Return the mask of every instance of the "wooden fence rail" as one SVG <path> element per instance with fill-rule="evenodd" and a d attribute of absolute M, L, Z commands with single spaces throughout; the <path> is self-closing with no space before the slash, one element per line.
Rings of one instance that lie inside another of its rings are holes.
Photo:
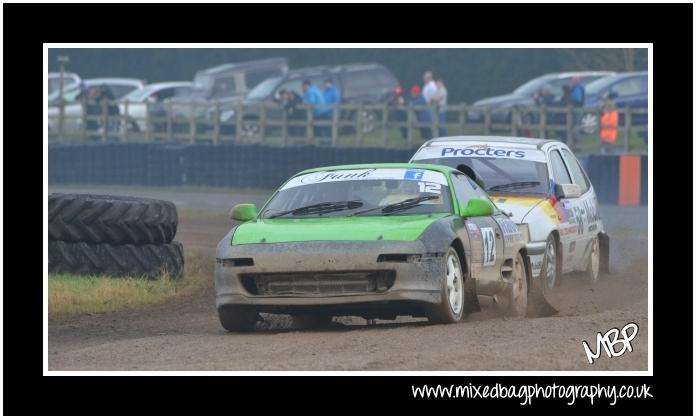
<path fill-rule="evenodd" d="M 599 147 L 598 124 L 602 109 L 563 107 L 514 107 L 502 110 L 477 107 L 465 104 L 448 106 L 444 112 L 428 106 L 392 106 L 384 104 L 341 104 L 330 108 L 328 113 L 316 115 L 308 105 L 299 105 L 290 110 L 276 104 L 261 103 L 252 105 L 213 103 L 167 103 L 161 104 L 117 102 L 90 103 L 79 102 L 49 108 L 49 139 L 53 141 L 106 141 L 211 142 L 215 144 L 225 142 L 264 144 L 286 146 L 309 144 L 344 147 L 369 146 L 388 148 L 414 148 L 427 139 L 445 135 L 503 135 L 561 139 L 577 150 Z M 619 138 L 611 148 L 623 151 L 647 152 L 648 118 L 646 109 L 621 108 L 620 113 Z"/>

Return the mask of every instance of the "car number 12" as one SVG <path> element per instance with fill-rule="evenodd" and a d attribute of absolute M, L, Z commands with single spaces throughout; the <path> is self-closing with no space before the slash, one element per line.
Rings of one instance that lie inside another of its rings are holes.
<path fill-rule="evenodd" d="M 441 192 L 441 185 L 437 183 L 427 182 L 418 182 L 420 192 L 423 193 L 433 193 L 440 194 Z"/>

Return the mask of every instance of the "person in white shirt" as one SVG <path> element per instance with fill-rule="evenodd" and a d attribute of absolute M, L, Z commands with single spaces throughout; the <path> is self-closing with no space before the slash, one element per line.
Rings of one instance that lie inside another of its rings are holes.
<path fill-rule="evenodd" d="M 432 71 L 426 71 L 423 76 L 424 86 L 422 92 L 423 96 L 425 100 L 428 105 L 435 105 L 434 101 L 437 97 L 438 91 L 437 85 L 433 79 L 433 75 Z"/>

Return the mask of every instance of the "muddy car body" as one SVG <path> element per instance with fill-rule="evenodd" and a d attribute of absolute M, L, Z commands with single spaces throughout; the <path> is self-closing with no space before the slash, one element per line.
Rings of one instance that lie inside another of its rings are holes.
<path fill-rule="evenodd" d="M 254 204 L 241 204 L 232 209 L 231 217 L 244 222 L 233 228 L 218 244 L 215 271 L 216 303 L 223 326 L 229 330 L 249 330 L 259 312 L 311 315 L 325 319 L 335 315 L 358 315 L 363 317 L 392 319 L 397 315 L 427 316 L 431 321 L 445 323 L 458 322 L 466 313 L 479 310 L 477 295 L 501 297 L 512 315 L 526 315 L 529 274 L 523 236 L 514 223 L 498 210 L 482 189 L 463 173 L 445 166 L 414 164 L 374 164 L 328 167 L 301 172 L 282 185 L 257 214 Z"/>
<path fill-rule="evenodd" d="M 507 213 L 524 233 L 528 241 L 526 246 L 533 277 L 542 279 L 544 286 L 549 289 L 554 288 L 561 279 L 563 274 L 575 271 L 585 271 L 592 281 L 597 281 L 601 272 L 608 272 L 609 250 L 609 238 L 600 216 L 598 202 L 593 186 L 582 166 L 568 146 L 559 141 L 516 137 L 482 136 L 458 136 L 437 138 L 426 142 L 412 157 L 411 162 L 442 164 L 465 170 L 462 165 L 474 171 L 469 173 L 484 187 L 498 207 Z"/>

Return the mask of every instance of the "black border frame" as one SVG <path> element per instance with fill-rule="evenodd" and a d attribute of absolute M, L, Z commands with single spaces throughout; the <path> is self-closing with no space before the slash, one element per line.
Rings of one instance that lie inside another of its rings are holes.
<path fill-rule="evenodd" d="M 280 39 L 286 42 L 643 42 L 654 43 L 656 80 L 660 74 L 670 75 L 672 92 L 661 90 L 654 98 L 670 110 L 655 113 L 671 117 L 672 123 L 660 126 L 659 142 L 663 141 L 654 162 L 654 172 L 662 170 L 660 159 L 673 169 L 690 165 L 677 160 L 691 155 L 684 139 L 683 121 L 692 122 L 690 101 L 677 89 L 694 86 L 681 80 L 692 80 L 692 5 L 640 4 L 481 4 L 461 5 L 407 4 L 342 5 L 238 4 L 191 5 L 139 4 L 4 4 L 5 111 L 4 138 L 5 209 L 4 330 L 4 401 L 7 414 L 71 415 L 94 414 L 124 415 L 277 414 L 337 415 L 356 414 L 421 415 L 458 414 L 500 415 L 507 414 L 617 414 L 626 415 L 671 414 L 691 415 L 693 390 L 692 355 L 693 283 L 688 278 L 662 270 L 654 276 L 653 343 L 654 377 L 600 377 L 578 376 L 548 377 L 445 377 L 372 376 L 326 377 L 228 377 L 42 377 L 43 346 L 38 332 L 42 314 L 38 275 L 39 265 L 35 252 L 41 213 L 38 198 L 26 203 L 27 187 L 44 181 L 34 162 L 39 154 L 39 138 L 40 130 L 22 109 L 38 109 L 38 83 L 32 81 L 34 95 L 27 95 L 25 80 L 38 80 L 42 42 L 274 42 Z M 649 384 L 653 399 L 619 401 L 617 406 L 599 403 L 568 406 L 561 400 L 539 400 L 524 408 L 515 400 L 440 399 L 418 400 L 411 398 L 411 385 L 489 383 L 517 384 Z M 690 248 L 688 237 L 680 244 L 682 221 L 668 223 L 660 214 L 654 214 L 656 243 L 663 238 L 670 246 L 656 246 L 653 261 L 675 269 L 684 249 Z M 139 22 L 161 17 L 164 12 L 172 22 L 187 22 L 185 30 L 179 25 L 121 25 L 136 15 Z M 414 30 L 426 12 L 438 15 L 437 25 L 420 32 Z M 323 24 L 319 35 L 316 23 L 327 16 L 356 24 L 347 26 Z M 282 30 L 290 16 L 306 23 Z M 239 16 L 263 16 L 261 31 L 258 19 L 235 19 Z M 586 22 L 580 28 L 574 18 Z M 665 204 L 655 209 L 666 212 Z M 34 124 L 31 136 L 26 128 Z"/>

